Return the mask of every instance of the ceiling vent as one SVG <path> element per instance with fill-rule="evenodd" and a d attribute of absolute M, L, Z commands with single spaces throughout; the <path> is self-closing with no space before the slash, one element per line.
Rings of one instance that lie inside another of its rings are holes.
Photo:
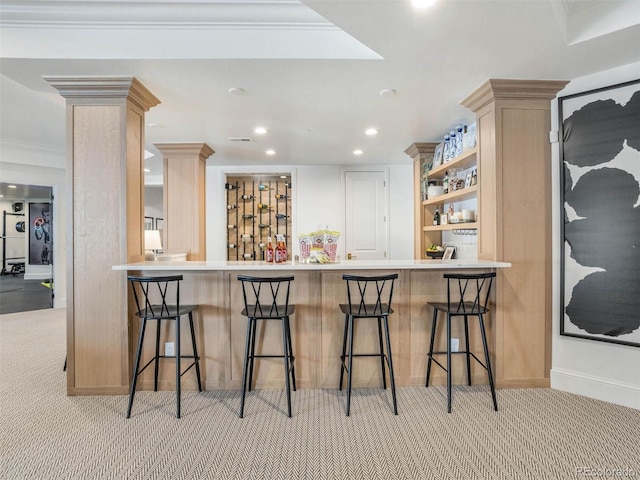
<path fill-rule="evenodd" d="M 251 138 L 245 137 L 229 137 L 228 140 L 234 142 L 250 142 L 251 140 Z"/>

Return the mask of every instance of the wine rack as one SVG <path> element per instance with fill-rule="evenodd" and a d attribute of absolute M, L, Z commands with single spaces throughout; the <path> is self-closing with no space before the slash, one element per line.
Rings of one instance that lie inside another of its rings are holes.
<path fill-rule="evenodd" d="M 283 235 L 290 258 L 291 252 L 291 177 L 278 175 L 266 176 L 250 176 L 235 175 L 227 176 L 225 185 L 227 204 L 227 260 L 248 261 L 256 260 L 263 261 L 269 236 L 275 248 L 276 235 Z"/>

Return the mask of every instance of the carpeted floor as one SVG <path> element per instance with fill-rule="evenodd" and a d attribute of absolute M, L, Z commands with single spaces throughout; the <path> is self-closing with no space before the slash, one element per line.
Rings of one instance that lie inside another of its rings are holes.
<path fill-rule="evenodd" d="M 181 420 L 175 418 L 174 392 L 138 392 L 131 419 L 125 419 L 127 396 L 66 397 L 62 366 L 65 354 L 64 309 L 0 315 L 0 437 L 1 455 L 0 478 L 5 479 L 393 479 L 561 479 L 597 477 L 606 478 L 640 478 L 640 411 L 548 389 L 498 390 L 499 413 L 493 412 L 487 387 L 455 387 L 453 412 L 447 415 L 445 387 L 411 387 L 398 390 L 399 416 L 391 414 L 389 395 L 381 389 L 355 390 L 351 418 L 344 415 L 344 394 L 334 390 L 304 390 L 293 393 L 293 418 L 287 419 L 283 391 L 259 391 L 249 393 L 244 420 L 238 419 L 239 391 L 184 392 Z"/>

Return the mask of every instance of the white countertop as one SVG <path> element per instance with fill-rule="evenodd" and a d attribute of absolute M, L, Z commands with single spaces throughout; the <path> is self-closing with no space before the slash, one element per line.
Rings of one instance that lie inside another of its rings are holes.
<path fill-rule="evenodd" d="M 182 271 L 224 271 L 309 270 L 385 270 L 389 269 L 406 270 L 418 269 L 449 270 L 488 268 L 503 268 L 510 267 L 512 263 L 504 262 L 477 260 L 407 260 L 351 260 L 327 264 L 289 262 L 280 264 L 268 264 L 262 261 L 151 261 L 112 266 L 113 270 Z"/>

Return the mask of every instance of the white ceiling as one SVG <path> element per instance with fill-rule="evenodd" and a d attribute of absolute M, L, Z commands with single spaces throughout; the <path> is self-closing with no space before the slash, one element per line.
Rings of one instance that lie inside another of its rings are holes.
<path fill-rule="evenodd" d="M 217 152 L 210 161 L 221 165 L 394 164 L 411 162 L 403 152 L 413 142 L 436 141 L 459 122 L 472 122 L 472 114 L 457 103 L 488 78 L 518 78 L 566 80 L 640 61 L 640 0 L 441 0 L 432 8 L 419 11 L 411 7 L 409 0 L 203 1 L 3 0 L 0 10 L 0 80 L 2 161 L 10 161 L 13 150 L 26 145 L 50 152 L 65 151 L 64 100 L 42 79 L 42 75 L 134 75 L 163 102 L 147 112 L 146 148 L 157 155 L 154 142 L 206 142 Z M 269 129 L 267 136 L 256 136 L 252 129 L 261 124 Z M 364 130 L 372 125 L 380 130 L 376 137 L 365 137 Z M 397 95 L 385 98 L 378 93 L 386 88 L 396 89 Z M 159 170 L 158 155 L 147 161 L 156 174 Z M 230 142 L 229 137 L 251 137 L 251 142 Z M 231 87 L 243 88 L 245 95 L 228 94 Z M 352 151 L 359 147 L 365 154 L 354 158 Z M 267 157 L 266 148 L 276 149 L 276 156 Z"/>

